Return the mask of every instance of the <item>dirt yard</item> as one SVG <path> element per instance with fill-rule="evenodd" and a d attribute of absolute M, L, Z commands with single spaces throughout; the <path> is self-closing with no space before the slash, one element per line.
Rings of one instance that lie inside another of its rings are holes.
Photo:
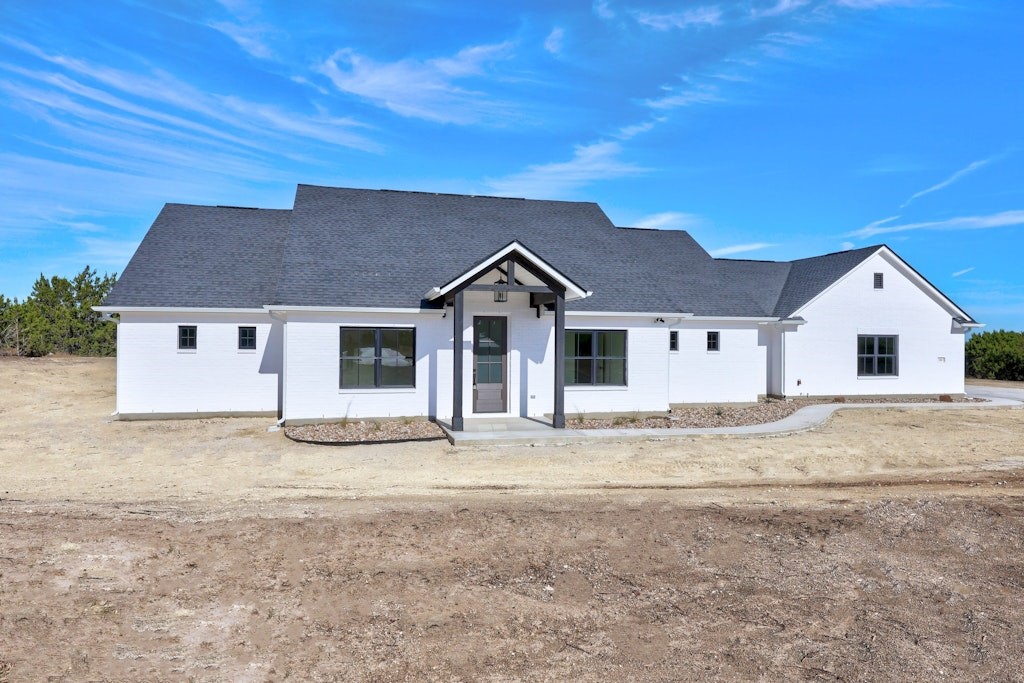
<path fill-rule="evenodd" d="M 650 443 L 456 450 L 444 442 L 342 447 L 300 445 L 267 430 L 271 419 L 222 419 L 150 423 L 113 421 L 113 361 L 0 358 L 0 656 L 0 681 L 335 681 L 1022 680 L 1024 635 L 1024 410 L 919 411 L 900 408 L 841 412 L 817 431 L 777 438 L 708 437 Z"/>

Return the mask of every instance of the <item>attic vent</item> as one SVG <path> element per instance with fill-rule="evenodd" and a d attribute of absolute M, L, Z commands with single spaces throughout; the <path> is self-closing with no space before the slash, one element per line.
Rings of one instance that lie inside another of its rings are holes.
<path fill-rule="evenodd" d="M 884 285 L 884 273 L 874 273 L 874 289 L 883 289 Z"/>

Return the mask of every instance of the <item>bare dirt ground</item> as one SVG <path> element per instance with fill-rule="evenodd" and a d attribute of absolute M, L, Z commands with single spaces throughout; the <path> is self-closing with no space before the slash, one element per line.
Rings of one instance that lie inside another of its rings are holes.
<path fill-rule="evenodd" d="M 965 380 L 967 385 L 985 386 L 992 387 L 998 387 L 1024 389 L 1024 382 L 1014 381 L 992 380 L 969 377 Z"/>
<path fill-rule="evenodd" d="M 1022 680 L 1024 638 L 1024 410 L 971 409 L 941 412 L 890 408 L 842 412 L 816 431 L 776 438 L 705 437 L 673 441 L 576 447 L 453 449 L 445 442 L 338 447 L 303 445 L 266 431 L 270 419 L 225 419 L 170 422 L 113 422 L 113 361 L 69 359 L 0 360 L 0 681 L 339 681 Z"/>

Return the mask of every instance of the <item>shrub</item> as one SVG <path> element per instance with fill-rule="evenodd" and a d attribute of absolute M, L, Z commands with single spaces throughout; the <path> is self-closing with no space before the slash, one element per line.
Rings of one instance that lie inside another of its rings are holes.
<path fill-rule="evenodd" d="M 966 343 L 965 354 L 967 375 L 978 378 L 1017 381 L 1024 381 L 1024 332 L 1016 332 L 999 330 L 973 334 Z"/>

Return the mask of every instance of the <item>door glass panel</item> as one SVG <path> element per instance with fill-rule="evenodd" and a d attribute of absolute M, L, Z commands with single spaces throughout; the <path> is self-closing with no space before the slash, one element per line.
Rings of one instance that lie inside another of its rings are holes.
<path fill-rule="evenodd" d="M 505 324 L 504 319 L 482 319 L 475 322 L 476 336 L 476 384 L 499 384 L 503 383 L 504 362 L 503 357 L 504 350 L 502 346 L 504 340 Z"/>

